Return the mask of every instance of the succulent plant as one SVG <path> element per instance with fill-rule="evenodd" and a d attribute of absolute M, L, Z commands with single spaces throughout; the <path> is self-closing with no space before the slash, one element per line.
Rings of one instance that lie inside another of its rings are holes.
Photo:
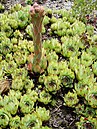
<path fill-rule="evenodd" d="M 21 122 L 22 126 L 20 126 L 24 129 L 32 128 L 35 129 L 40 129 L 42 125 L 42 121 L 39 119 L 37 117 L 35 113 L 31 113 L 33 114 L 28 114 L 23 117 L 22 118 Z"/>
<path fill-rule="evenodd" d="M 77 56 L 79 56 L 80 52 L 78 51 L 80 46 L 80 41 L 77 41 L 77 36 L 75 39 L 74 37 L 72 38 L 73 37 L 69 38 L 68 36 L 68 38 L 65 36 L 61 38 L 62 44 L 62 52 L 61 52 L 64 57 L 69 57 L 74 56 L 72 57 Z"/>
<path fill-rule="evenodd" d="M 45 15 L 43 21 L 43 25 L 45 25 L 49 24 L 50 20 L 50 18 L 49 17 Z"/>
<path fill-rule="evenodd" d="M 96 115 L 95 109 L 94 109 L 83 104 L 79 104 L 74 108 L 76 109 L 76 113 L 84 116 L 87 117 L 92 116 L 90 117 L 95 117 Z"/>
<path fill-rule="evenodd" d="M 9 64 L 7 61 L 5 69 L 5 73 L 10 74 L 14 72 L 14 69 L 18 68 L 17 67 L 17 65 L 14 60 L 10 61 Z"/>
<path fill-rule="evenodd" d="M 92 64 L 93 73 L 96 75 L 97 75 L 97 61 L 95 61 L 94 64 Z"/>
<path fill-rule="evenodd" d="M 11 13 L 18 11 L 20 11 L 21 8 L 22 10 L 22 8 L 21 4 L 15 4 L 10 10 Z"/>
<path fill-rule="evenodd" d="M 3 106 L 3 99 L 1 95 L 0 96 L 0 110 Z"/>
<path fill-rule="evenodd" d="M 24 10 L 20 10 L 19 12 L 18 10 L 18 26 L 21 28 L 25 28 L 28 24 L 28 19 L 29 15 L 28 10 L 22 11 Z M 26 13 L 26 11 L 27 11 L 27 12 Z"/>
<path fill-rule="evenodd" d="M 55 74 L 58 75 L 59 74 L 58 67 L 58 63 L 55 61 L 51 61 L 48 66 L 47 70 L 49 75 Z"/>
<path fill-rule="evenodd" d="M 46 90 L 46 91 L 51 92 L 54 94 L 59 90 L 61 85 L 61 81 L 59 79 L 57 75 L 52 75 L 54 74 L 47 76 L 46 75 L 44 79 L 44 83 Z"/>
<path fill-rule="evenodd" d="M 17 100 L 20 100 L 21 96 L 22 93 L 18 90 L 17 91 L 10 89 L 9 94 L 8 92 L 8 96 L 13 97 L 15 96 Z"/>
<path fill-rule="evenodd" d="M 33 30 L 32 32 L 33 25 L 31 24 L 27 26 L 25 30 L 27 34 L 28 34 L 30 38 L 33 38 Z"/>
<path fill-rule="evenodd" d="M 0 3 L 0 12 L 5 9 L 4 5 Z"/>
<path fill-rule="evenodd" d="M 27 91 L 29 89 L 30 91 L 33 87 L 34 89 L 34 85 L 33 80 L 28 79 L 30 78 L 26 78 L 24 81 L 24 87 Z"/>
<path fill-rule="evenodd" d="M 54 16 L 53 15 L 50 19 L 51 24 L 52 23 L 56 23 L 57 22 L 57 18 Z"/>
<path fill-rule="evenodd" d="M 52 61 L 56 62 L 55 61 L 57 62 L 58 60 L 58 56 L 55 51 L 51 51 L 50 54 L 48 51 L 48 54 L 46 50 L 47 58 L 48 62 L 54 62 Z"/>
<path fill-rule="evenodd" d="M 16 78 L 15 76 L 15 79 L 12 80 L 12 89 L 15 90 L 21 90 L 19 91 L 23 90 L 24 86 L 23 80 L 19 77 Z"/>
<path fill-rule="evenodd" d="M 29 98 L 34 102 L 36 102 L 38 99 L 38 95 L 37 91 L 33 90 L 31 90 L 30 88 L 28 89 L 26 94 L 31 97 Z"/>
<path fill-rule="evenodd" d="M 39 97 L 38 100 L 43 103 L 46 104 L 50 103 L 51 101 L 51 95 L 47 92 L 44 90 L 39 93 Z"/>
<path fill-rule="evenodd" d="M 34 52 L 34 50 L 33 41 L 29 41 L 27 44 L 27 50 L 32 53 Z"/>
<path fill-rule="evenodd" d="M 75 68 L 75 72 L 77 80 L 79 81 L 89 77 L 89 75 L 90 77 L 92 73 L 89 67 L 85 67 L 85 65 L 81 65 L 83 64 L 79 65 L 78 65 L 76 70 Z"/>
<path fill-rule="evenodd" d="M 78 129 L 82 128 L 80 129 L 87 129 L 87 127 L 91 128 L 92 129 L 96 128 L 97 123 L 96 118 L 88 117 L 89 118 L 83 117 L 81 117 L 80 120 L 81 121 L 76 123 L 76 124 L 78 128 Z"/>
<path fill-rule="evenodd" d="M 88 92 L 85 97 L 85 98 L 88 102 L 89 106 L 90 104 L 92 108 L 97 108 L 97 91 L 96 93 L 97 89 L 97 83 L 94 83 L 92 87 L 91 85 L 88 90 Z"/>
<path fill-rule="evenodd" d="M 64 103 L 65 101 L 64 105 L 66 105 L 70 107 L 75 107 L 75 106 L 79 101 L 78 96 L 77 98 L 77 94 L 74 90 L 73 92 L 67 92 L 69 93 L 65 94 L 64 99 Z"/>
<path fill-rule="evenodd" d="M 16 115 L 15 117 L 11 117 L 9 124 L 9 125 L 11 129 L 15 129 L 20 128 L 20 123 L 21 125 L 20 121 L 20 117 Z"/>
<path fill-rule="evenodd" d="M 97 35 L 95 33 L 92 37 L 93 42 L 97 42 Z"/>
<path fill-rule="evenodd" d="M 14 35 L 15 38 L 19 39 L 23 39 L 23 36 L 19 30 L 16 30 L 13 35 Z"/>
<path fill-rule="evenodd" d="M 91 36 L 92 35 L 93 37 L 94 31 L 94 27 L 92 25 L 88 25 L 86 26 L 87 34 Z"/>
<path fill-rule="evenodd" d="M 20 104 L 19 104 L 21 112 L 25 114 L 29 113 L 33 113 L 32 112 L 34 109 L 34 101 L 32 101 L 31 96 L 24 94 L 22 97 L 21 95 Z"/>
<path fill-rule="evenodd" d="M 1 108 L 0 111 L 0 127 L 2 128 L 6 128 L 9 123 L 11 115 L 9 114 L 11 113 L 9 113 L 5 110 Z"/>
<path fill-rule="evenodd" d="M 86 27 L 84 23 L 80 21 L 76 20 L 72 25 L 73 33 L 75 34 L 77 34 L 82 35 L 80 34 L 85 33 L 86 29 Z"/>
<path fill-rule="evenodd" d="M 17 112 L 19 104 L 19 102 L 15 96 L 4 96 L 3 107 L 4 105 L 4 110 L 8 111 L 10 114 L 15 115 Z"/>
<path fill-rule="evenodd" d="M 5 40 L 4 38 L 0 44 L 0 53 L 4 54 L 5 56 L 8 52 L 9 54 L 12 50 L 13 45 L 11 43 L 9 38 L 5 38 Z"/>
<path fill-rule="evenodd" d="M 58 69 L 59 71 L 59 77 L 61 81 L 61 84 L 66 87 L 72 88 L 73 86 L 73 82 L 75 77 L 73 71 L 72 73 L 71 69 L 68 68 L 68 65 L 66 61 L 61 61 L 60 60 Z"/>
<path fill-rule="evenodd" d="M 76 91 L 79 96 L 85 97 L 85 96 L 88 92 L 88 88 L 89 88 L 88 84 L 86 84 L 82 81 L 80 81 L 74 85 Z"/>
<path fill-rule="evenodd" d="M 28 71 L 25 69 L 27 68 L 18 68 L 13 71 L 15 72 L 10 75 L 12 75 L 12 79 L 19 78 L 25 80 L 26 77 L 27 79 Z"/>
<path fill-rule="evenodd" d="M 36 114 L 39 119 L 41 119 L 42 123 L 44 121 L 48 121 L 50 117 L 50 113 L 48 109 L 47 111 L 45 107 L 41 108 L 43 107 L 36 107 Z"/>
<path fill-rule="evenodd" d="M 93 58 L 94 58 L 92 54 L 88 53 L 83 51 L 81 57 L 81 64 L 85 65 L 86 66 L 90 66 L 93 62 Z"/>
<path fill-rule="evenodd" d="M 6 23 L 7 24 L 2 25 L 1 28 L 1 32 L 7 32 L 5 33 L 7 37 L 10 37 L 12 35 L 13 31 L 11 28 L 11 26 Z"/>

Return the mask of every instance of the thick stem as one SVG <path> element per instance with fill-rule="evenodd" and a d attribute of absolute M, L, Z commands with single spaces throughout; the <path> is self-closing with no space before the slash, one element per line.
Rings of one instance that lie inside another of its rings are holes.
<path fill-rule="evenodd" d="M 39 5 L 36 3 L 31 7 L 30 12 L 32 18 L 33 30 L 33 36 L 34 50 L 34 56 L 33 61 L 32 68 L 34 71 L 35 72 L 41 72 L 41 67 L 40 67 L 42 55 L 42 39 L 41 35 L 42 27 L 42 23 L 44 16 L 44 11 L 43 7 Z"/>

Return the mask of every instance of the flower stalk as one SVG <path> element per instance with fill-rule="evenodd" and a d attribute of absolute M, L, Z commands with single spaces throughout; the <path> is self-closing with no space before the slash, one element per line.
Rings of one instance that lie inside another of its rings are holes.
<path fill-rule="evenodd" d="M 42 34 L 41 36 L 42 28 L 42 23 L 45 13 L 44 12 L 44 8 L 43 7 L 39 5 L 35 2 L 33 6 L 31 7 L 30 12 L 32 22 L 33 26 L 33 36 L 34 50 L 34 54 L 32 62 L 31 60 L 32 66 L 32 70 L 35 72 L 39 72 L 40 74 L 42 70 L 41 66 L 42 52 Z"/>

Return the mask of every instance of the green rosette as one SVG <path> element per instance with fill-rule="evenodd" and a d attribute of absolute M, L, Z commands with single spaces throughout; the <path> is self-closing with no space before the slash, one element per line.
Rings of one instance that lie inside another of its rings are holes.
<path fill-rule="evenodd" d="M 20 125 L 20 117 L 16 115 L 17 116 L 13 117 L 10 119 L 10 123 L 9 124 L 11 129 L 19 129 Z"/>
<path fill-rule="evenodd" d="M 19 104 L 21 112 L 25 114 L 30 113 L 33 111 L 34 105 L 34 101 L 32 101 L 31 96 L 24 94 L 26 95 L 22 96 L 21 95 L 20 104 Z"/>
<path fill-rule="evenodd" d="M 32 129 L 30 128 L 35 129 L 40 129 L 42 125 L 42 121 L 39 119 L 37 117 L 35 113 L 31 113 L 33 114 L 28 114 L 23 117 L 21 121 L 21 125 L 22 129 Z"/>
<path fill-rule="evenodd" d="M 11 117 L 9 113 L 5 110 L 4 109 L 0 109 L 0 127 L 2 128 L 6 128 L 6 127 L 9 123 L 10 117 Z"/>

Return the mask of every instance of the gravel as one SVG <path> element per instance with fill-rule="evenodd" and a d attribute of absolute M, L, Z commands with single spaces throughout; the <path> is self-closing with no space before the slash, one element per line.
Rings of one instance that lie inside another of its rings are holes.
<path fill-rule="evenodd" d="M 73 3 L 74 2 L 63 0 L 47 0 L 45 4 L 42 4 L 42 0 L 38 0 L 40 1 L 40 4 L 44 5 L 42 6 L 48 7 L 52 9 L 59 9 L 66 8 L 68 10 L 72 7 Z M 25 0 L 1 0 L 1 3 L 5 4 L 4 5 L 6 10 L 11 9 L 9 8 L 16 4 L 19 3 L 20 3 L 24 4 L 25 2 Z"/>

